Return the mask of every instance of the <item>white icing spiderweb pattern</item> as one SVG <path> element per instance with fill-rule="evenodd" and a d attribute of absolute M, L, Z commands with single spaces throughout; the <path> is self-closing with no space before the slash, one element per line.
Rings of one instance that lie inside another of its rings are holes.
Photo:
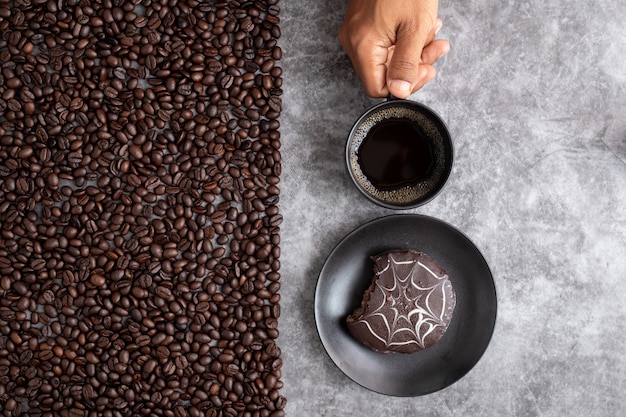
<path fill-rule="evenodd" d="M 374 337 L 380 340 L 387 348 L 412 344 L 417 344 L 421 349 L 425 348 L 425 338 L 437 328 L 445 325 L 444 315 L 448 306 L 444 286 L 448 275 L 439 276 L 417 260 L 405 261 L 397 261 L 390 255 L 387 267 L 378 272 L 378 276 L 390 268 L 393 275 L 393 285 L 389 287 L 385 286 L 378 280 L 376 285 L 383 295 L 378 306 L 361 318 L 358 322 L 365 324 Z M 419 284 L 415 278 L 420 267 L 425 269 L 432 278 L 431 283 Z M 368 319 L 372 318 L 383 321 L 384 326 L 378 326 L 378 333 L 371 325 Z M 433 300 L 443 300 L 437 303 Z M 384 306 L 390 302 L 390 307 Z M 407 266 L 413 264 L 411 268 Z"/>

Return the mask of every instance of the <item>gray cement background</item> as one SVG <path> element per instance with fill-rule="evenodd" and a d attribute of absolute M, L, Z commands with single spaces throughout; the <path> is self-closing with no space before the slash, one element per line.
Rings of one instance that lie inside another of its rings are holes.
<path fill-rule="evenodd" d="M 282 231 L 282 308 L 280 344 L 284 358 L 282 394 L 288 398 L 287 414 L 293 416 L 613 416 L 626 415 L 626 209 L 626 25 L 626 3 L 621 0 L 519 1 L 474 0 L 459 2 L 440 1 L 440 16 L 445 24 L 439 36 L 450 40 L 452 51 L 438 63 L 438 78 L 410 98 L 433 107 L 447 123 L 455 141 L 456 160 L 451 179 L 441 195 L 426 206 L 406 212 L 431 215 L 452 224 L 469 236 L 485 256 L 493 272 L 498 293 L 498 318 L 493 339 L 483 358 L 467 376 L 442 391 L 422 397 L 398 398 L 375 394 L 350 381 L 329 359 L 317 335 L 313 310 L 316 279 L 327 255 L 346 234 L 364 222 L 392 213 L 365 200 L 352 185 L 344 167 L 343 156 L 346 135 L 358 116 L 376 101 L 367 98 L 336 38 L 346 7 L 346 0 L 286 1 L 280 2 L 284 77 L 284 108 L 281 120 L 283 167 L 280 204 L 285 219 Z"/>

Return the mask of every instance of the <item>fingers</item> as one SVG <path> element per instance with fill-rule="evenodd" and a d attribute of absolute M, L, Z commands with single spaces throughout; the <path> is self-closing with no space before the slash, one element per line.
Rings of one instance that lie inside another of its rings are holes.
<path fill-rule="evenodd" d="M 422 51 L 425 44 L 433 30 L 434 24 L 425 32 L 423 26 L 416 26 L 407 24 L 399 28 L 396 35 L 395 49 L 391 58 L 387 75 L 387 83 L 390 93 L 400 98 L 405 98 L 412 93 L 414 86 L 422 81 L 419 75 L 425 75 L 424 72 L 420 73 L 420 67 Z"/>
<path fill-rule="evenodd" d="M 420 89 L 431 80 L 435 78 L 436 72 L 434 65 L 440 57 L 448 53 L 450 49 L 449 41 L 437 39 L 427 44 L 422 51 L 420 62 L 417 67 L 417 74 L 414 83 L 407 87 L 398 84 L 397 80 L 392 80 L 387 83 L 387 69 L 394 55 L 394 48 L 393 46 L 388 49 L 388 58 L 383 56 L 372 58 L 368 65 L 358 65 L 359 62 L 366 62 L 353 59 L 353 65 L 357 74 L 362 81 L 365 92 L 371 97 L 387 97 L 390 93 L 399 98 L 404 98 Z M 379 54 L 383 54 L 382 49 Z M 410 87 L 410 92 L 406 92 Z"/>
<path fill-rule="evenodd" d="M 361 81 L 366 94 L 371 97 L 386 97 L 388 94 L 386 83 L 386 75 L 388 56 L 388 48 L 378 44 L 368 31 L 361 28 L 358 30 L 344 23 L 340 29 L 338 35 L 339 40 L 343 48 L 346 52 L 352 63 L 354 70 Z"/>
<path fill-rule="evenodd" d="M 357 74 L 361 80 L 366 94 L 371 97 L 385 97 L 389 95 L 387 88 L 386 81 L 387 65 L 386 67 L 387 57 L 387 48 L 381 48 L 374 51 L 374 53 L 366 58 L 359 60 L 352 59 L 353 65 Z M 359 62 L 359 64 L 355 64 L 355 62 Z"/>
<path fill-rule="evenodd" d="M 417 91 L 430 81 L 435 78 L 436 74 L 436 70 L 432 65 L 422 64 L 420 68 L 419 80 L 413 87 L 412 93 Z"/>
<path fill-rule="evenodd" d="M 360 80 L 367 95 L 374 98 L 387 97 L 388 93 L 386 82 L 386 77 L 387 67 L 384 63 L 387 61 L 386 57 L 377 59 L 372 56 L 368 56 L 367 58 L 359 58 L 356 52 L 352 53 L 348 53 L 355 71 Z"/>
<path fill-rule="evenodd" d="M 432 65 L 442 56 L 449 52 L 450 48 L 450 43 L 446 40 L 435 40 L 425 46 L 422 52 L 421 59 L 423 63 L 428 65 Z"/>
<path fill-rule="evenodd" d="M 347 15 L 338 33 L 340 42 L 351 60 L 356 73 L 361 80 L 365 91 L 370 97 L 384 97 L 392 94 L 400 98 L 405 98 L 422 87 L 435 76 L 436 72 L 433 66 L 438 59 L 449 50 L 448 41 L 434 39 L 442 25 L 441 19 L 436 18 L 436 1 L 430 2 L 426 0 L 416 10 L 413 3 L 394 2 L 395 8 L 382 1 L 373 1 L 372 7 L 365 7 L 361 1 L 350 1 Z"/>
<path fill-rule="evenodd" d="M 385 80 L 386 67 L 382 66 L 382 70 L 375 73 L 370 72 L 371 77 L 363 76 L 360 77 L 362 81 L 364 90 L 368 96 L 374 98 L 378 98 L 387 97 L 389 94 Z"/>
<path fill-rule="evenodd" d="M 389 65 L 387 76 L 387 85 L 390 93 L 400 98 L 404 98 L 423 87 L 426 83 L 434 78 L 436 74 L 433 64 L 443 55 L 449 51 L 449 43 L 444 40 L 433 40 L 442 26 L 442 19 L 437 19 L 428 33 L 424 37 L 418 32 L 408 31 L 404 33 L 399 31 L 397 41 Z"/>
<path fill-rule="evenodd" d="M 439 31 L 442 28 L 443 24 L 442 20 L 439 18 L 437 18 L 434 25 L 433 26 L 426 39 L 425 45 L 429 45 L 432 42 Z"/>

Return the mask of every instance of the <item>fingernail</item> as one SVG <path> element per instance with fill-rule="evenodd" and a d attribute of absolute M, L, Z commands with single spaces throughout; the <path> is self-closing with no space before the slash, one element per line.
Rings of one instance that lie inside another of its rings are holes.
<path fill-rule="evenodd" d="M 435 25 L 435 34 L 436 36 L 442 27 L 443 25 L 444 24 L 440 21 L 438 21 Z"/>
<path fill-rule="evenodd" d="M 406 94 L 409 95 L 411 92 L 411 85 L 409 82 L 402 80 L 391 80 L 389 83 L 389 87 Z"/>

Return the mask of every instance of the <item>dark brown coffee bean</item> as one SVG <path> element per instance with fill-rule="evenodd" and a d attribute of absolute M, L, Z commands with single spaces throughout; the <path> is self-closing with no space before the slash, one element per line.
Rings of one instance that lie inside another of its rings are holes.
<path fill-rule="evenodd" d="M 173 362 L 168 360 L 163 366 L 162 368 L 165 375 L 172 375 L 175 371 L 176 373 L 176 366 Z"/>
<path fill-rule="evenodd" d="M 164 299 L 168 299 L 172 294 L 170 290 L 166 287 L 162 286 L 158 286 L 155 291 L 156 295 Z"/>
<path fill-rule="evenodd" d="M 145 186 L 147 190 L 153 190 L 158 187 L 161 183 L 160 179 L 154 175 L 146 180 Z"/>
<path fill-rule="evenodd" d="M 158 116 L 162 121 L 167 122 L 170 120 L 170 114 L 166 111 L 162 109 L 157 112 Z"/>
<path fill-rule="evenodd" d="M 268 103 L 271 109 L 279 113 L 282 109 L 282 101 L 280 97 L 275 96 L 271 96 L 269 99 Z"/>
<path fill-rule="evenodd" d="M 9 258 L 4 257 L 0 257 L 0 268 L 10 268 L 11 266 L 11 262 Z"/>
<path fill-rule="evenodd" d="M 138 346 L 145 346 L 149 344 L 150 342 L 150 337 L 147 335 L 140 335 L 140 336 L 136 338 L 135 343 L 137 343 Z"/>
<path fill-rule="evenodd" d="M 193 89 L 192 85 L 188 84 L 181 84 L 179 85 L 178 86 L 177 91 L 184 96 L 186 96 L 190 95 Z"/>
<path fill-rule="evenodd" d="M 165 359 L 169 357 L 171 353 L 169 349 L 165 346 L 159 346 L 157 349 L 157 356 L 161 359 Z"/>
<path fill-rule="evenodd" d="M 232 75 L 228 74 L 227 74 L 223 76 L 220 82 L 220 84 L 223 89 L 227 89 L 231 87 L 232 86 L 234 81 L 234 77 Z"/>
<path fill-rule="evenodd" d="M 33 270 L 38 271 L 39 271 L 45 268 L 46 263 L 44 259 L 35 259 L 31 264 Z"/>
<path fill-rule="evenodd" d="M 117 67 L 113 69 L 113 75 L 117 78 L 121 80 L 122 80 L 126 79 L 127 75 L 127 74 L 126 70 L 122 67 Z"/>
<path fill-rule="evenodd" d="M 282 109 L 282 71 L 277 62 L 283 55 L 275 40 L 280 34 L 277 2 L 199 4 L 195 14 L 187 5 L 144 6 L 138 17 L 134 3 L 78 4 L 71 13 L 50 1 L 38 16 L 28 0 L 18 0 L 14 9 L 0 7 L 0 14 L 13 25 L 0 41 L 1 84 L 0 111 L 5 117 L 0 133 L 13 142 L 0 142 L 0 175 L 5 179 L 0 195 L 0 214 L 3 227 L 0 245 L 0 289 L 13 292 L 10 311 L 0 308 L 0 319 L 14 323 L 0 342 L 20 369 L 0 366 L 0 395 L 14 393 L 4 406 L 11 415 L 23 414 L 22 405 L 28 402 L 30 409 L 61 410 L 73 417 L 87 415 L 86 409 L 130 410 L 142 403 L 146 414 L 191 415 L 217 414 L 218 407 L 224 415 L 269 415 L 284 408 L 277 391 L 281 388 L 279 352 L 265 347 L 277 334 L 279 290 L 279 245 L 278 177 L 281 173 L 278 117 Z M 207 391 L 196 396 L 186 387 Z M 244 403 L 242 396 L 258 397 Z"/>

